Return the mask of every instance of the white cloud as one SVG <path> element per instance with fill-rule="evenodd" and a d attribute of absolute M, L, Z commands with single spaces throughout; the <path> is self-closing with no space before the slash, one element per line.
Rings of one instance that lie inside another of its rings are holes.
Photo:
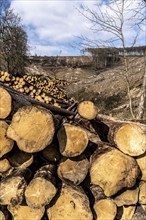
<path fill-rule="evenodd" d="M 48 54 L 46 55 L 57 53 L 57 51 L 62 51 L 62 55 L 68 55 L 73 53 L 71 49 L 69 48 L 68 44 L 75 40 L 75 36 L 83 35 L 90 38 L 107 39 L 107 36 L 111 38 L 111 35 L 106 33 L 98 33 L 93 34 L 93 33 L 89 28 L 92 24 L 82 16 L 76 9 L 80 7 L 81 4 L 85 5 L 91 9 L 98 9 L 94 6 L 97 2 L 102 4 L 100 9 L 105 11 L 105 5 L 103 4 L 104 0 L 70 0 L 68 1 L 60 0 L 12 0 L 11 6 L 22 18 L 24 25 L 28 27 L 27 31 L 29 39 L 31 45 L 35 45 L 36 48 L 35 51 L 41 51 L 42 55 Z M 130 19 L 129 22 L 125 27 L 125 33 L 128 40 L 134 36 L 135 30 L 129 29 L 130 23 Z M 129 7 L 135 7 L 138 1 L 142 0 L 127 0 L 133 4 Z M 107 11 L 111 16 L 113 12 L 110 10 Z M 111 7 L 115 9 L 115 5 L 112 4 Z M 128 12 L 126 16 L 132 16 Z M 130 18 L 126 17 L 127 21 Z M 33 48 L 31 51 L 34 52 Z M 118 20 L 115 21 L 118 23 Z"/>

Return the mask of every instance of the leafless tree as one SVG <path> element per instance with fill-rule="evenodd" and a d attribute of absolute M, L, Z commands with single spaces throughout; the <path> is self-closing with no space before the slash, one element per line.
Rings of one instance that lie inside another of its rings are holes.
<path fill-rule="evenodd" d="M 27 58 L 27 37 L 26 33 L 23 28 L 20 17 L 13 12 L 14 11 L 8 8 L 1 13 L 0 20 L 0 42 L 1 50 L 0 54 L 1 64 L 1 69 L 7 71 L 12 74 L 23 73 L 24 71 L 25 62 Z"/>
<path fill-rule="evenodd" d="M 83 50 L 84 45 L 85 46 L 91 47 L 91 45 L 93 45 L 92 47 L 115 47 L 115 45 L 117 45 L 122 49 L 122 53 L 124 61 L 124 63 L 123 74 L 126 81 L 127 87 L 127 93 L 129 100 L 129 106 L 130 112 L 132 117 L 135 118 L 134 111 L 133 112 L 132 98 L 130 88 L 129 66 L 128 62 L 127 51 L 126 52 L 127 43 L 126 45 L 127 40 L 125 34 L 125 26 L 128 22 L 129 28 L 135 27 L 136 31 L 135 36 L 132 37 L 131 45 L 130 46 L 131 48 L 136 44 L 138 36 L 140 29 L 138 28 L 137 27 L 135 23 L 135 19 L 133 19 L 133 13 L 131 13 L 134 9 L 132 6 L 132 2 L 128 0 L 110 0 L 108 1 L 104 1 L 101 3 L 95 5 L 94 9 L 87 7 L 82 6 L 82 8 L 77 10 L 87 19 L 87 20 L 91 22 L 91 29 L 98 37 L 98 33 L 107 33 L 108 39 L 106 40 L 98 39 L 98 41 L 93 41 L 86 37 L 81 37 L 81 41 L 80 45 Z M 129 26 L 129 14 L 131 14 L 131 23 Z M 102 9 L 103 3 L 104 5 L 104 12 Z M 139 17 L 139 13 L 135 14 Z M 143 21 L 142 20 L 141 24 L 139 23 L 140 26 Z M 111 36 L 110 40 L 109 36 Z"/>

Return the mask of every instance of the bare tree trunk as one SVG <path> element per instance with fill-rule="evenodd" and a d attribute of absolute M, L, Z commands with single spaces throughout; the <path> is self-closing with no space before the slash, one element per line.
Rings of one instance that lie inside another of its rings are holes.
<path fill-rule="evenodd" d="M 144 62 L 145 66 L 143 79 L 142 92 L 140 99 L 139 107 L 138 112 L 137 118 L 140 119 L 144 119 L 144 111 L 146 99 L 146 48 L 145 51 L 144 57 L 145 61 Z"/>

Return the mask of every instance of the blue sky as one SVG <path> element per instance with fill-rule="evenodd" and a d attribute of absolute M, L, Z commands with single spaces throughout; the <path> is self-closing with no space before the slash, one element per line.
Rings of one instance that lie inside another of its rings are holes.
<path fill-rule="evenodd" d="M 77 9 L 82 5 L 86 6 L 94 10 L 98 1 L 102 3 L 105 1 L 99 0 L 65 0 L 67 1 L 59 0 L 11 0 L 11 7 L 15 12 L 19 14 L 22 19 L 22 22 L 24 26 L 28 36 L 28 40 L 30 47 L 30 52 L 32 55 L 36 54 L 42 56 L 44 55 L 53 56 L 61 55 L 70 56 L 80 55 L 80 50 L 77 48 L 71 46 L 74 45 L 74 42 L 78 42 L 77 36 L 81 36 L 82 35 L 95 40 L 103 39 L 106 40 L 110 35 L 106 33 L 94 33 L 90 29 L 91 23 L 87 20 L 79 13 Z M 129 42 L 133 39 L 135 35 L 137 30 L 131 29 L 129 27 L 130 23 L 125 24 L 125 34 L 127 41 L 127 47 Z M 141 30 L 137 43 L 141 45 L 145 44 L 145 33 Z M 137 7 L 137 3 L 142 0 L 127 0 L 132 3 L 132 7 Z M 102 4 L 101 9 L 104 10 L 106 5 Z"/>

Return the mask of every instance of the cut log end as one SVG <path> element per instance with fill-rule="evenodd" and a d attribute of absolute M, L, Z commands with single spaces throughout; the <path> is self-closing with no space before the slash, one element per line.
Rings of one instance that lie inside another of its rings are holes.
<path fill-rule="evenodd" d="M 109 146 L 109 147 L 104 149 L 104 145 L 102 149 L 97 149 L 94 153 L 91 160 L 90 175 L 92 184 L 98 185 L 103 189 L 106 196 L 110 196 L 115 194 L 123 188 L 126 187 L 133 187 L 136 182 L 136 178 L 138 177 L 139 173 L 139 169 L 138 164 L 137 164 L 135 159 L 131 157 L 124 154 L 118 150 L 113 148 Z"/>
<path fill-rule="evenodd" d="M 12 150 L 14 142 L 12 141 L 14 140 L 9 139 L 6 135 L 7 130 L 8 128 L 8 124 L 6 122 L 2 121 L 0 121 L 0 158 L 7 153 Z"/>
<path fill-rule="evenodd" d="M 50 202 L 55 195 L 57 191 L 55 187 L 51 182 L 39 177 L 38 177 L 34 179 L 33 179 L 30 183 L 26 189 L 25 194 L 26 201 L 29 206 L 33 208 L 40 208 L 45 205 L 50 203 Z"/>
<path fill-rule="evenodd" d="M 10 114 L 11 110 L 11 102 L 12 102 L 10 94 L 4 89 L 2 88 L 0 88 L 0 119 L 4 119 Z"/>
<path fill-rule="evenodd" d="M 12 119 L 12 122 L 8 129 L 7 134 L 10 138 L 16 141 L 19 148 L 21 150 L 28 153 L 32 153 L 40 151 L 44 149 L 47 145 L 51 143 L 54 135 L 55 130 L 54 121 L 51 113 L 47 110 L 43 108 L 39 107 L 30 106 L 26 106 L 19 109 L 14 115 Z"/>
<path fill-rule="evenodd" d="M 30 166 L 33 162 L 33 155 L 31 154 L 29 154 L 19 150 L 18 148 L 13 148 L 13 150 L 9 153 L 8 157 L 7 157 L 12 167 L 21 169 L 25 169 Z"/>
<path fill-rule="evenodd" d="M 94 205 L 94 209 L 97 216 L 97 218 L 98 220 L 102 220 L 107 219 L 114 220 L 117 213 L 117 207 L 113 200 L 109 199 L 105 199 L 97 201 Z"/>
<path fill-rule="evenodd" d="M 21 204 L 22 201 L 24 197 L 24 191 L 26 187 L 26 183 L 23 177 L 15 176 L 17 177 L 11 177 L 7 179 L 5 179 L 1 182 L 0 187 L 0 204 L 3 205 L 7 205 L 11 204 L 12 205 L 16 205 Z"/>
<path fill-rule="evenodd" d="M 117 206 L 130 205 L 136 205 L 138 201 L 139 190 L 138 186 L 137 188 L 133 189 L 126 190 L 119 195 L 114 198 L 114 200 L 117 205 Z"/>
<path fill-rule="evenodd" d="M 145 181 L 141 181 L 139 187 L 140 190 L 139 195 L 139 203 L 143 205 L 146 205 L 146 182 Z"/>
<path fill-rule="evenodd" d="M 137 207 L 133 205 L 131 206 L 123 206 L 123 212 L 122 216 L 120 220 L 132 220 L 132 218 L 135 212 L 136 208 Z"/>
<path fill-rule="evenodd" d="M 11 166 L 8 160 L 6 159 L 2 159 L 4 160 L 0 160 L 0 176 L 1 174 L 1 173 L 5 173 L 7 171 L 11 168 Z"/>
<path fill-rule="evenodd" d="M 88 198 L 80 187 L 71 186 L 69 185 L 63 184 L 63 186 L 61 190 L 61 193 L 54 205 L 51 206 L 47 211 L 48 218 L 51 220 L 56 219 L 64 220 L 65 219 L 69 220 L 76 219 L 81 220 L 85 219 L 92 220 L 93 218 L 92 213 L 89 206 L 89 202 Z"/>
<path fill-rule="evenodd" d="M 84 118 L 88 120 L 90 120 L 95 119 L 95 118 L 97 115 L 97 109 L 93 102 L 89 101 L 85 101 L 81 102 L 78 106 L 78 113 Z"/>
<path fill-rule="evenodd" d="M 57 135 L 59 143 L 60 152 L 63 156 L 70 157 L 74 157 L 80 155 L 84 151 L 88 144 L 88 137 L 87 133 L 83 129 L 78 126 L 76 126 L 65 124 L 67 125 L 62 126 L 59 131 Z"/>
<path fill-rule="evenodd" d="M 1 211 L 0 212 L 0 220 L 6 220 L 4 213 Z"/>
<path fill-rule="evenodd" d="M 45 210 L 45 208 L 43 207 L 39 209 L 35 209 L 28 206 L 20 206 L 22 205 L 14 206 L 10 206 L 9 204 L 8 209 L 12 215 L 14 220 L 29 220 L 27 219 L 34 220 L 41 220 L 44 214 Z"/>
<path fill-rule="evenodd" d="M 133 123 L 129 124 L 131 123 L 121 126 L 121 127 L 117 132 L 115 138 L 116 139 L 115 142 L 120 150 L 126 154 L 130 155 L 131 156 L 138 156 L 145 153 L 146 149 L 146 135 L 142 128 L 138 125 Z"/>

